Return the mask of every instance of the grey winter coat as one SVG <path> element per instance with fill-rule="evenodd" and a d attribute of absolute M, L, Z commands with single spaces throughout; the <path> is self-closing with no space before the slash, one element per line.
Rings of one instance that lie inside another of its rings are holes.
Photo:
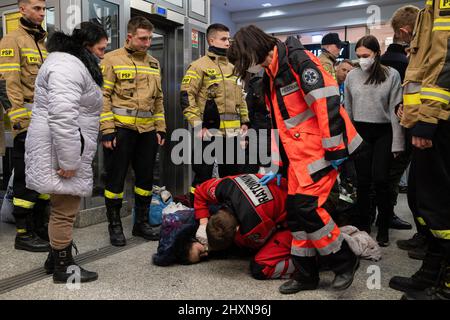
<path fill-rule="evenodd" d="M 102 92 L 100 86 L 94 80 L 91 70 L 77 56 L 64 52 L 52 52 L 48 57 L 40 69 L 35 86 L 35 102 L 32 113 L 31 123 L 29 127 L 25 146 L 26 180 L 27 187 L 40 193 L 57 194 L 67 194 L 81 196 L 88 196 L 92 194 L 93 182 L 92 161 L 95 155 L 97 147 L 97 137 L 99 129 L 99 117 L 102 107 Z M 76 170 L 75 176 L 69 179 L 62 178 L 56 173 L 59 168 L 66 170 Z"/>

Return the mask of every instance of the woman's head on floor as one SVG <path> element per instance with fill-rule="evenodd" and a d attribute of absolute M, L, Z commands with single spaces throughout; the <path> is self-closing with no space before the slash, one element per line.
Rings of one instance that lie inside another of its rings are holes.
<path fill-rule="evenodd" d="M 224 206 L 209 218 L 206 230 L 208 238 L 208 246 L 202 244 L 195 238 L 195 234 L 183 233 L 178 236 L 174 244 L 174 254 L 177 263 L 186 265 L 193 264 L 206 260 L 211 252 L 216 252 L 223 251 L 231 247 L 234 241 L 238 225 L 237 221 L 230 209 Z"/>

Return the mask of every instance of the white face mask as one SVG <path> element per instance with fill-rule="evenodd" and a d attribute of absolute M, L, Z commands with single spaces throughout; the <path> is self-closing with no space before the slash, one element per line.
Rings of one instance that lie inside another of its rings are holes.
<path fill-rule="evenodd" d="M 256 74 L 263 70 L 263 66 L 254 64 L 250 66 L 247 70 L 248 73 L 251 73 Z"/>
<path fill-rule="evenodd" d="M 368 72 L 374 63 L 375 61 L 376 60 L 372 57 L 368 58 L 361 58 L 359 59 L 359 63 L 361 67 L 362 70 Z"/>

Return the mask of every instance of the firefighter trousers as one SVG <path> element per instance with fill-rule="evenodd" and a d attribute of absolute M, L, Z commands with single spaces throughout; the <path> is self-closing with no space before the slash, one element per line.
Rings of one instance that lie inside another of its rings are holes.
<path fill-rule="evenodd" d="M 193 162 L 192 169 L 194 173 L 194 176 L 190 193 L 194 194 L 197 186 L 213 177 L 214 159 L 216 159 L 218 166 L 219 176 L 222 177 L 237 175 L 241 173 L 243 166 L 238 165 L 237 160 L 237 153 L 241 151 L 237 137 L 229 138 L 215 136 L 208 140 L 200 141 L 197 137 L 194 143 L 193 158 Z M 243 153 L 245 161 L 245 150 Z M 218 147 L 213 150 L 214 146 Z"/>
<path fill-rule="evenodd" d="M 130 162 L 135 174 L 135 185 L 134 189 L 135 201 L 135 206 L 139 208 L 148 208 L 151 201 L 153 185 L 153 171 L 158 150 L 157 138 L 155 130 L 148 132 L 140 133 L 137 131 L 118 127 L 116 134 L 116 146 L 113 150 L 104 148 L 106 174 L 105 193 L 105 203 L 107 208 L 121 208 L 123 199 L 124 189 L 124 184 Z"/>
<path fill-rule="evenodd" d="M 329 214 L 334 209 L 329 196 L 339 173 L 330 166 L 323 169 L 320 178 L 316 178 L 315 182 L 309 185 L 299 182 L 297 169 L 304 164 L 291 161 L 288 170 L 287 222 L 289 228 L 293 235 L 291 253 L 296 270 L 294 277 L 297 281 L 310 282 L 317 282 L 319 278 L 319 271 L 317 255 L 323 256 L 321 257 L 337 275 L 350 271 L 353 267 L 357 258 L 345 242 L 340 230 Z"/>
<path fill-rule="evenodd" d="M 44 194 L 40 194 L 37 192 L 26 188 L 25 173 L 25 159 L 24 161 L 26 132 L 25 132 L 15 136 L 12 155 L 14 166 L 13 193 L 14 194 L 13 199 L 14 208 L 13 212 L 16 222 L 16 229 L 21 230 L 20 232 L 30 231 L 34 229 L 35 224 L 45 224 L 49 221 L 46 212 L 49 202 L 49 195 Z"/>
<path fill-rule="evenodd" d="M 412 164 L 414 172 L 415 182 L 417 211 L 420 216 L 419 219 L 432 235 L 440 244 L 448 257 L 450 254 L 450 162 L 450 120 L 445 121 L 440 121 L 433 139 L 433 147 L 424 150 L 416 149 L 413 152 L 413 157 Z"/>

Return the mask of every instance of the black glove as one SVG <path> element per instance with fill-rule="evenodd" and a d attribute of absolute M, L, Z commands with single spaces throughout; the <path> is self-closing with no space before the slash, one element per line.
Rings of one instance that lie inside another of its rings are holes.
<path fill-rule="evenodd" d="M 102 133 L 101 141 L 104 142 L 113 141 L 116 137 L 116 132 L 114 132 L 112 133 L 103 135 Z"/>

